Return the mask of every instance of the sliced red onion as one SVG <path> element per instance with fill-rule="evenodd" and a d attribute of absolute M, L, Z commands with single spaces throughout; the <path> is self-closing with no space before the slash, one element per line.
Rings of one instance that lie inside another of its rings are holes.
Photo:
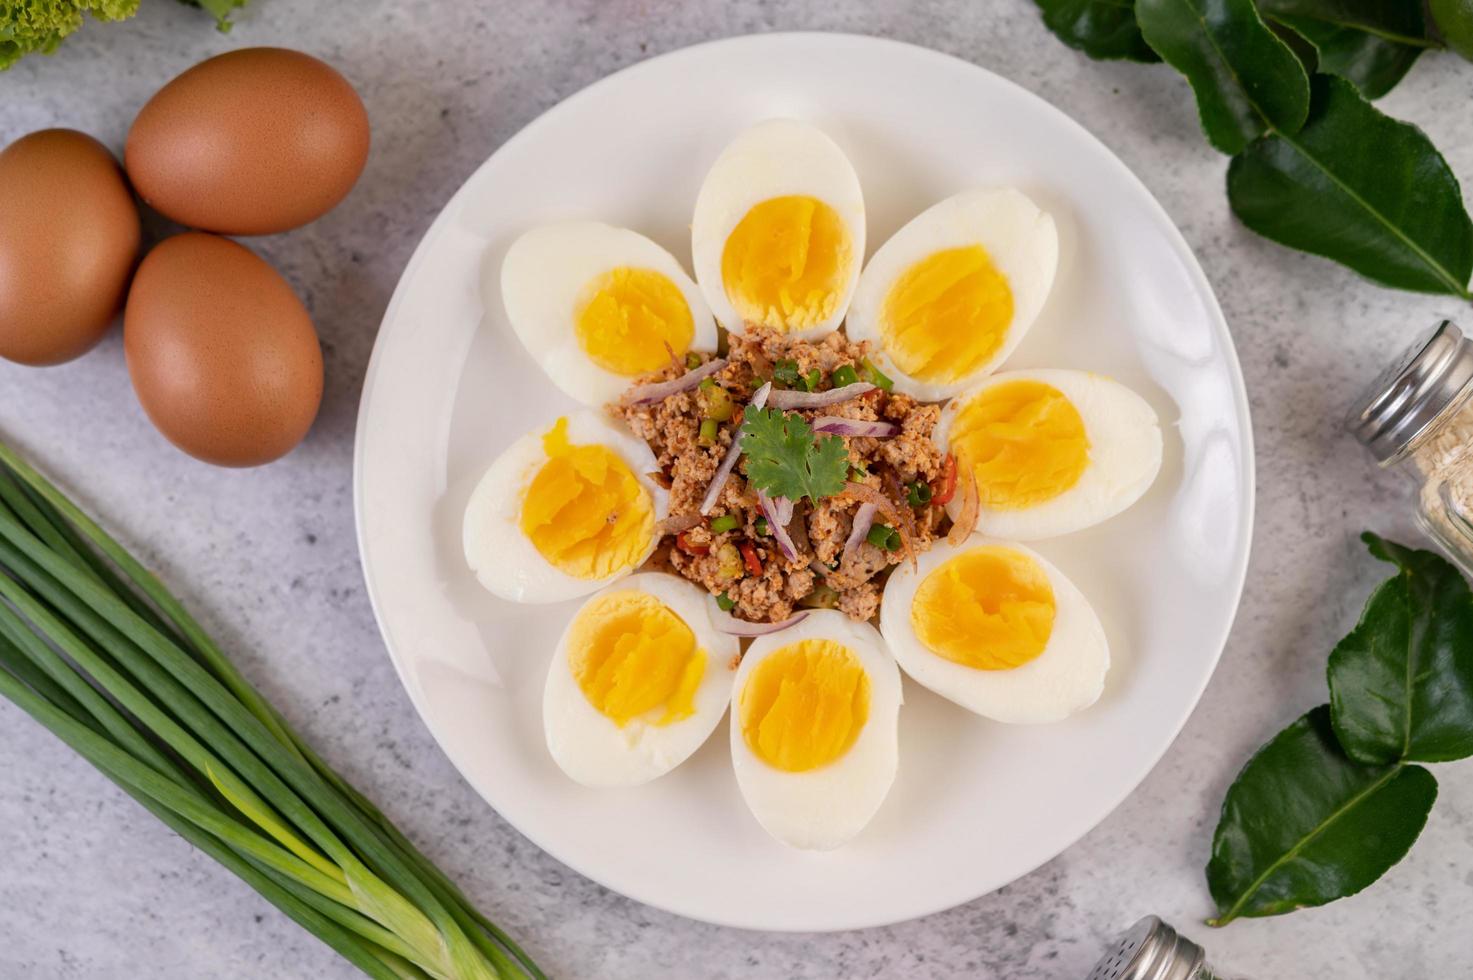
<path fill-rule="evenodd" d="M 870 503 L 862 503 L 855 513 L 851 532 L 844 545 L 843 554 L 844 559 L 848 559 L 865 539 L 872 526 L 878 509 L 877 505 Z"/>
<path fill-rule="evenodd" d="M 667 535 L 679 534 L 696 526 L 703 523 L 703 518 L 698 515 L 672 515 L 656 523 L 654 531 L 657 538 Z"/>
<path fill-rule="evenodd" d="M 701 515 L 708 515 L 715 505 L 727 478 L 734 468 L 740 455 L 741 434 L 739 429 L 733 435 L 731 444 L 704 496 L 700 509 Z M 771 382 L 756 389 L 747 407 L 758 409 L 764 407 L 771 392 Z"/>
<path fill-rule="evenodd" d="M 716 629 L 725 634 L 743 637 L 756 637 L 774 633 L 794 625 L 806 618 L 810 614 L 806 611 L 797 613 L 785 620 L 775 623 L 756 623 L 738 619 L 719 609 L 712 613 Z"/>
<path fill-rule="evenodd" d="M 898 435 L 901 430 L 899 425 L 891 422 L 858 420 L 832 416 L 823 416 L 814 420 L 812 426 L 813 432 L 844 436 L 886 438 Z"/>
<path fill-rule="evenodd" d="M 787 530 L 787 524 L 792 520 L 793 506 L 791 500 L 784 498 L 771 498 L 764 492 L 759 491 L 758 498 L 761 509 L 768 522 L 773 537 L 784 558 L 789 561 L 797 561 L 797 549 Z"/>
<path fill-rule="evenodd" d="M 628 406 L 637 406 L 655 404 L 670 396 L 695 387 L 704 379 L 722 370 L 727 364 L 726 359 L 716 358 L 669 381 L 637 385 L 625 392 L 620 402 Z"/>
<path fill-rule="evenodd" d="M 821 392 L 809 392 L 790 390 L 773 391 L 769 401 L 774 408 L 785 409 L 810 409 L 826 407 L 848 401 L 875 389 L 875 385 L 865 382 L 857 382 L 845 386 Z"/>
<path fill-rule="evenodd" d="M 822 578 L 826 578 L 835 571 L 829 567 L 815 556 L 809 563 L 809 569 Z"/>

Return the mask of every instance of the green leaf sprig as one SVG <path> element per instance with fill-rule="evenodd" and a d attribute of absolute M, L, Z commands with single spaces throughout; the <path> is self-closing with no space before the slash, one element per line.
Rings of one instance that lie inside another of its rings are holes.
<path fill-rule="evenodd" d="M 1227 791 L 1205 875 L 1219 914 L 1208 922 L 1221 926 L 1241 916 L 1269 916 L 1320 905 L 1354 894 L 1373 883 L 1407 853 L 1423 829 L 1437 794 L 1436 779 L 1419 762 L 1444 762 L 1473 756 L 1473 594 L 1457 569 L 1434 553 L 1404 547 L 1369 533 L 1363 536 L 1373 556 L 1397 565 L 1398 573 L 1374 590 L 1357 625 L 1329 654 L 1330 704 L 1316 707 L 1274 737 L 1250 759 Z"/>
<path fill-rule="evenodd" d="M 834 436 L 816 438 L 811 428 L 801 415 L 776 409 L 749 409 L 744 415 L 739 435 L 742 449 L 747 457 L 747 478 L 750 484 L 774 498 L 781 497 L 796 502 L 805 497 L 812 502 L 843 492 L 849 469 L 848 455 L 841 438 Z"/>
<path fill-rule="evenodd" d="M 1424 51 L 1450 45 L 1461 51 L 1464 30 L 1473 36 L 1473 10 L 1459 12 L 1459 0 L 1432 5 L 1434 24 L 1412 0 L 1037 0 L 1047 26 L 1064 41 L 1094 57 L 1148 60 L 1133 49 L 1137 41 L 1185 75 L 1195 94 L 1204 133 L 1212 146 L 1232 156 L 1227 183 L 1230 206 L 1248 228 L 1281 244 L 1340 262 L 1367 278 L 1395 288 L 1473 298 L 1468 286 L 1473 270 L 1473 228 L 1457 180 L 1441 154 L 1419 128 L 1383 115 L 1368 102 L 1392 90 Z"/>

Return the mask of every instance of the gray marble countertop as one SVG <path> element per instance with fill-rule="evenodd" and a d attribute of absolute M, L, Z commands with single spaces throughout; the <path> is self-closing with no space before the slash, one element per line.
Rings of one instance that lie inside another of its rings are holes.
<path fill-rule="evenodd" d="M 587 978 L 921 977 L 1082 978 L 1107 938 L 1138 915 L 1155 910 L 1210 947 L 1216 961 L 1256 978 L 1466 976 L 1473 949 L 1473 772 L 1468 764 L 1439 767 L 1441 797 L 1411 855 L 1368 892 L 1321 909 L 1212 931 L 1198 924 L 1210 910 L 1202 872 L 1221 794 L 1249 751 L 1324 695 L 1324 658 L 1382 572 L 1355 540 L 1363 527 L 1411 536 L 1407 487 L 1373 467 L 1337 426 L 1348 399 L 1408 337 L 1456 303 L 1381 290 L 1332 265 L 1255 239 L 1230 218 L 1223 190 L 1224 161 L 1201 138 L 1187 85 L 1167 67 L 1093 63 L 1050 37 L 1029 1 L 793 4 L 760 0 L 577 0 L 419 4 L 380 0 L 255 0 L 228 38 L 196 10 L 151 0 L 132 23 L 87 26 L 53 58 L 31 58 L 0 78 L 0 144 L 47 125 L 83 128 L 119 150 L 132 115 L 158 85 L 198 60 L 235 45 L 284 44 L 325 56 L 360 88 L 374 124 L 375 148 L 361 183 L 343 207 L 305 230 L 252 242 L 302 293 L 322 333 L 329 381 L 321 416 L 304 446 L 279 464 L 243 472 L 214 469 L 175 453 L 148 424 L 131 393 L 117 332 L 87 357 L 58 369 L 26 370 L 0 361 L 0 437 L 18 445 L 118 529 L 240 653 L 243 668 L 302 730 L 557 976 Z M 837 935 L 768 935 L 714 928 L 648 909 L 589 882 L 538 851 L 478 799 L 436 748 L 393 674 L 365 598 L 354 540 L 350 469 L 358 391 L 379 320 L 402 266 L 439 207 L 481 160 L 547 107 L 617 68 L 700 40 L 773 29 L 843 30 L 898 38 L 974 60 L 1052 101 L 1093 131 L 1137 172 L 1185 233 L 1218 293 L 1238 346 L 1253 406 L 1258 468 L 1258 517 L 1246 596 L 1218 673 L 1182 734 L 1140 789 L 1079 844 L 1012 886 L 952 911 L 892 927 Z M 0 705 L 0 977 L 17 978 L 350 977 L 352 969 L 205 857 L 196 853 L 6 701 Z M 1473 65 L 1443 55 L 1424 59 L 1382 107 L 1425 128 L 1464 179 L 1473 179 Z"/>

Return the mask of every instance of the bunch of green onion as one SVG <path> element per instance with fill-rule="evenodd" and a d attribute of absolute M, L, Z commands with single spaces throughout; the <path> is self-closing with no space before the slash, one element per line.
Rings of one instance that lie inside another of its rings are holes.
<path fill-rule="evenodd" d="M 371 977 L 398 980 L 409 978 L 544 978 L 540 970 L 503 931 L 493 924 L 370 803 L 315 755 L 225 657 L 221 650 L 159 580 L 16 454 L 0 443 L 0 692 L 64 741 L 176 832 L 220 863 Z"/>

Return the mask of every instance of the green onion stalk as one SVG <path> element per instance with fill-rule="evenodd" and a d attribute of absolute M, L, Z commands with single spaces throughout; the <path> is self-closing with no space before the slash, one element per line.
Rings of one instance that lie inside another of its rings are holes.
<path fill-rule="evenodd" d="M 17 454 L 0 443 L 0 694 L 19 706 L 159 818 L 368 975 L 383 980 L 546 980 L 530 957 L 484 915 L 366 799 L 329 767 L 241 675 L 214 641 L 156 577 Z"/>

